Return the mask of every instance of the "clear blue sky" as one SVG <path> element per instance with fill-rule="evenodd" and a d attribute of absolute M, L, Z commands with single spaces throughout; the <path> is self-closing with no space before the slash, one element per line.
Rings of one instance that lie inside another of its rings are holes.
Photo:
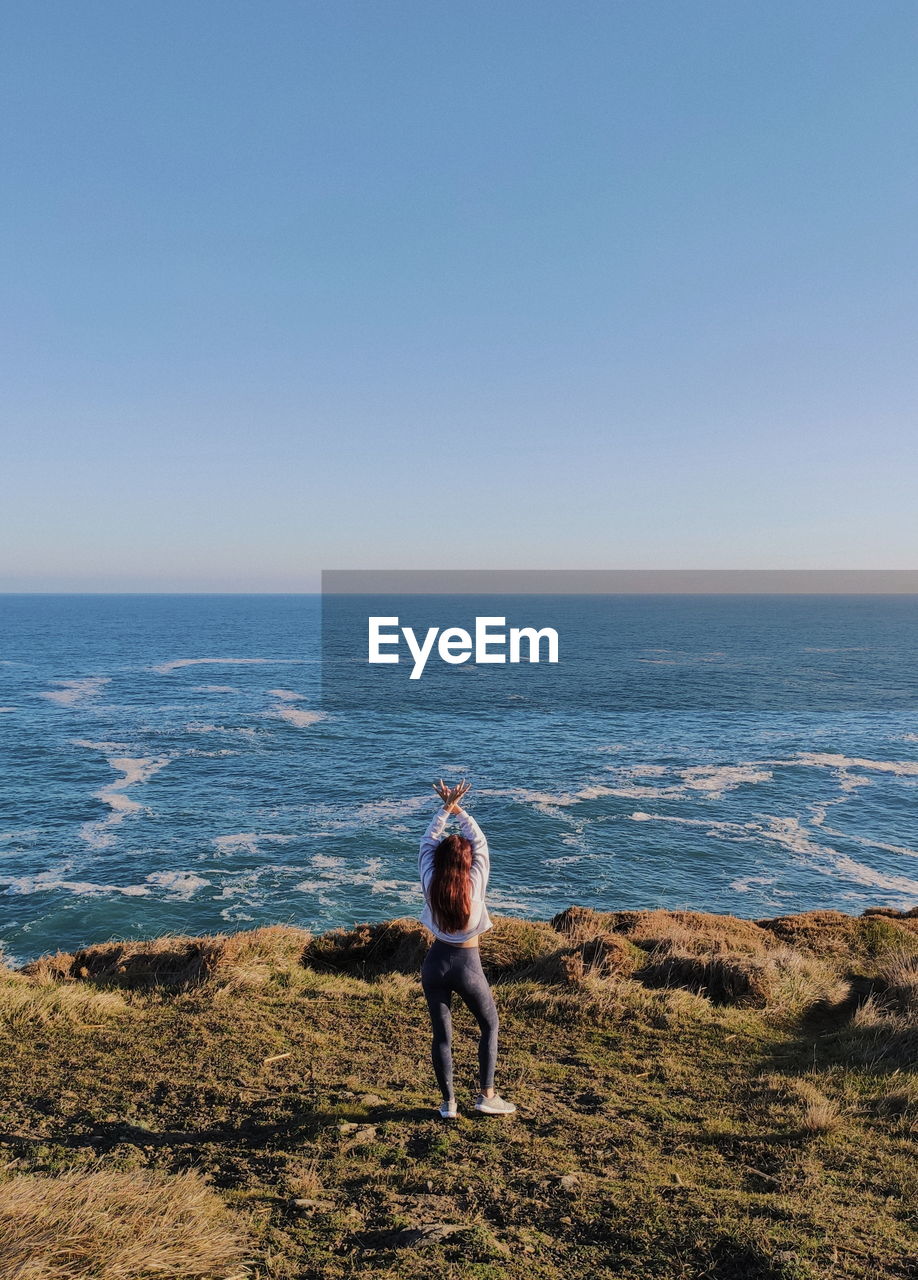
<path fill-rule="evenodd" d="M 2 37 L 2 211 L 3 447 L 0 465 L 0 590 L 311 590 L 321 567 L 916 567 L 918 560 L 918 7 L 914 2 L 613 2 L 182 0 L 21 0 L 5 7 Z"/>

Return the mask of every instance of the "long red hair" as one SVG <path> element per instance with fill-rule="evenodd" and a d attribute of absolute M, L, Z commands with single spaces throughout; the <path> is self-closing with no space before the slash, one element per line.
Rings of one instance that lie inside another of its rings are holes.
<path fill-rule="evenodd" d="M 439 928 L 445 932 L 454 933 L 461 932 L 466 928 L 471 908 L 471 871 L 473 847 L 469 840 L 459 834 L 451 834 L 440 841 L 434 851 L 434 870 L 429 889 L 429 897 L 432 914 Z"/>

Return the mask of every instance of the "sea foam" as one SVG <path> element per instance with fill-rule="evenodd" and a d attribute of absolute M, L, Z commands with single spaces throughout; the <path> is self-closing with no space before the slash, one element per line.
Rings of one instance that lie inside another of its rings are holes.
<path fill-rule="evenodd" d="M 171 897 L 181 900 L 188 900 L 201 888 L 208 886 L 211 882 L 193 873 L 185 871 L 164 871 L 149 874 L 145 877 L 147 884 L 168 890 Z"/>
<path fill-rule="evenodd" d="M 308 710 L 292 706 L 285 703 L 280 703 L 265 713 L 272 718 L 280 719 L 296 727 L 307 727 L 326 718 L 325 713 L 320 711 Z"/>
<path fill-rule="evenodd" d="M 88 677 L 79 679 L 60 680 L 52 682 L 61 686 L 57 689 L 41 692 L 38 696 L 62 706 L 70 706 L 77 705 L 96 695 L 103 686 L 111 681 L 109 677 Z"/>
<path fill-rule="evenodd" d="M 203 657 L 174 659 L 154 666 L 150 669 L 159 674 L 169 674 L 174 671 L 185 667 L 203 665 L 297 665 L 305 663 L 306 659 L 295 658 L 239 657 Z"/>
<path fill-rule="evenodd" d="M 44 892 L 63 891 L 79 896 L 92 896 L 116 894 L 127 896 L 146 896 L 151 890 L 141 885 L 121 886 L 117 885 L 62 879 L 58 873 L 48 871 L 34 874 L 4 879 L 0 877 L 0 884 L 6 884 L 4 892 L 10 895 L 26 895 Z"/>
<path fill-rule="evenodd" d="M 298 837 L 292 835 L 269 833 L 246 832 L 223 835 L 213 838 L 213 844 L 220 856 L 228 856 L 239 853 L 260 854 L 262 843 L 272 843 L 283 844 L 295 841 Z"/>
<path fill-rule="evenodd" d="M 111 811 L 106 818 L 82 824 L 80 835 L 91 847 L 99 849 L 110 847 L 114 842 L 115 836 L 111 829 L 120 823 L 130 814 L 144 811 L 145 807 L 125 793 L 127 789 L 146 781 L 170 762 L 170 757 L 112 757 L 108 761 L 111 767 L 123 776 L 94 793 L 94 797 L 108 805 Z"/>
<path fill-rule="evenodd" d="M 655 821 L 687 826 L 703 827 L 712 836 L 744 841 L 766 839 L 805 859 L 812 869 L 821 874 L 845 878 L 858 884 L 905 895 L 908 902 L 918 895 L 918 881 L 906 876 L 891 875 L 866 865 L 827 845 L 817 842 L 799 819 L 791 816 L 764 815 L 761 819 L 740 823 L 638 812 L 631 815 L 635 821 Z"/>

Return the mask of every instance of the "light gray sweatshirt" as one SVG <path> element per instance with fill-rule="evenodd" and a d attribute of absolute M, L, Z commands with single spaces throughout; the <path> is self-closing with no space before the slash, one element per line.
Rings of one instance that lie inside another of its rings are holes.
<path fill-rule="evenodd" d="M 434 921 L 430 906 L 429 889 L 433 874 L 435 848 L 443 837 L 450 815 L 444 807 L 433 818 L 420 843 L 419 860 L 419 872 L 425 899 L 425 908 L 420 918 L 422 923 L 442 941 L 453 943 L 465 942 L 493 927 L 484 901 L 490 870 L 489 850 L 487 840 L 474 818 L 460 808 L 457 817 L 461 833 L 471 842 L 473 849 L 471 873 L 471 909 L 466 929 L 457 933 L 445 933 Z"/>

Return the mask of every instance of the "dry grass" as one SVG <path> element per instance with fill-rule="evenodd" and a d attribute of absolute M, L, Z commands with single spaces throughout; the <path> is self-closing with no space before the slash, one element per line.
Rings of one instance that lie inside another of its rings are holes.
<path fill-rule="evenodd" d="M 838 1131 L 843 1125 L 844 1115 L 843 1108 L 838 1100 L 827 1095 L 820 1087 L 816 1077 L 809 1074 L 794 1076 L 772 1074 L 764 1077 L 763 1083 L 775 1099 L 790 1106 L 795 1124 L 801 1133 L 813 1136 Z"/>
<path fill-rule="evenodd" d="M 532 979 L 545 983 L 579 983 L 589 971 L 605 974 L 630 972 L 643 953 L 619 935 L 586 923 L 573 933 L 560 933 L 553 923 L 493 915 L 493 928 L 480 937 L 481 960 L 490 979 L 501 982 Z M 367 978 L 384 977 L 390 987 L 395 975 L 417 975 L 433 936 L 415 920 L 406 917 L 374 925 L 360 925 L 350 929 L 335 929 L 314 939 L 305 950 L 305 963 L 320 970 L 344 972 Z"/>
<path fill-rule="evenodd" d="M 290 1160 L 284 1172 L 284 1185 L 288 1193 L 294 1197 L 305 1198 L 313 1198 L 323 1195 L 325 1189 L 319 1169 L 318 1156 L 311 1159 L 295 1158 Z"/>
<path fill-rule="evenodd" d="M 848 1022 L 838 1027 L 831 1036 L 829 1048 L 836 1061 L 877 1073 L 882 1072 L 897 1074 L 903 1071 L 914 1071 L 918 1058 L 918 1017 L 914 1012 L 906 1013 L 896 1006 L 894 992 L 875 989 L 860 1003 Z"/>
<path fill-rule="evenodd" d="M 306 949 L 304 959 L 307 964 L 321 970 L 344 971 L 368 978 L 394 974 L 417 974 L 434 935 L 412 918 L 400 918 L 378 924 L 359 925 L 351 929 L 335 929 L 315 938 Z M 548 922 L 493 916 L 494 927 L 480 937 L 482 963 L 493 978 L 534 974 L 560 951 L 558 935 Z"/>
<path fill-rule="evenodd" d="M 545 981 L 553 976 L 553 967 L 559 967 L 564 981 L 571 985 L 582 986 L 591 975 L 595 977 L 606 977 L 631 974 L 643 958 L 643 953 L 618 935 L 608 933 L 599 937 L 584 940 L 573 946 L 563 949 L 554 959 L 554 966 L 549 962 L 541 975 Z"/>
<path fill-rule="evenodd" d="M 244 1231 L 198 1173 L 191 1171 L 176 1175 L 108 1169 L 88 1172 L 69 1172 L 55 1176 L 18 1175 L 0 1184 L 0 1274 L 7 1280 L 145 1280 L 149 1277 L 172 1280 L 207 1280 L 248 1274 L 241 1266 L 245 1245 Z"/>
<path fill-rule="evenodd" d="M 73 1024 L 95 1025 L 108 1018 L 126 1013 L 129 1007 L 123 996 L 119 992 L 95 990 L 77 985 L 67 986 L 42 978 L 38 979 L 10 971 L 0 972 L 0 1025 L 14 1032 L 25 1028 L 64 1020 Z"/>
<path fill-rule="evenodd" d="M 879 1028 L 886 1028 L 896 1020 L 876 992 L 871 992 L 859 1005 L 853 1014 L 848 1025 L 850 1030 L 871 1030 Z"/>
<path fill-rule="evenodd" d="M 681 986 L 705 996 L 715 1004 L 768 1009 L 792 1018 L 818 1004 L 836 1004 L 846 996 L 849 987 L 839 979 L 834 967 L 818 959 L 801 955 L 792 949 L 783 947 L 764 954 L 677 951 L 666 944 L 651 952 L 646 964 L 636 975 L 649 986 Z"/>
<path fill-rule="evenodd" d="M 836 1102 L 828 1098 L 818 1099 L 812 1099 L 806 1103 L 801 1121 L 801 1126 L 806 1133 L 817 1134 L 830 1132 L 838 1128 L 841 1122 L 840 1108 Z"/>
<path fill-rule="evenodd" d="M 756 921 L 763 930 L 772 934 L 783 944 L 804 952 L 826 958 L 834 957 L 863 972 L 870 972 L 892 951 L 902 950 L 918 954 L 918 913 L 896 913 L 891 910 L 865 912 L 860 917 L 833 910 L 818 910 L 793 915 Z"/>
<path fill-rule="evenodd" d="M 536 975 L 541 967 L 558 952 L 560 939 L 550 923 L 502 916 L 493 916 L 494 928 L 481 936 L 482 962 L 491 975 L 503 977 Z"/>
<path fill-rule="evenodd" d="M 773 936 L 753 922 L 735 917 L 698 912 L 655 910 L 641 911 L 597 912 L 587 908 L 572 907 L 554 917 L 552 923 L 555 928 L 575 939 L 611 932 L 622 935 L 644 950 L 660 950 L 666 948 L 683 952 L 762 954 L 776 946 Z"/>
<path fill-rule="evenodd" d="M 914 1044 L 918 1051 L 918 957 L 901 951 L 890 955 L 879 968 L 873 988 L 854 1013 L 846 1031 L 856 1033 L 879 1033 L 880 1039 L 886 1034 L 891 1041 L 896 1040 L 907 1045 Z M 917 1051 L 909 1065 L 913 1066 L 918 1057 Z"/>
<path fill-rule="evenodd" d="M 52 981 L 76 980 L 140 988 L 160 985 L 172 988 L 186 987 L 205 980 L 211 971 L 219 951 L 220 939 L 215 937 L 191 938 L 176 936 L 136 942 L 128 941 L 97 944 L 71 953 L 58 952 L 25 965 L 22 972 L 39 980 Z"/>
<path fill-rule="evenodd" d="M 273 978 L 280 972 L 298 969 L 311 936 L 308 931 L 288 926 L 278 925 L 237 932 L 197 937 L 169 936 L 143 941 L 117 941 L 93 945 L 73 953 L 56 953 L 24 966 L 22 972 L 40 981 L 78 980 L 137 989 L 161 986 L 172 989 L 190 988 L 208 981 L 216 981 L 223 985 L 256 985 Z"/>
<path fill-rule="evenodd" d="M 903 1074 L 897 1078 L 897 1083 L 891 1085 L 874 1101 L 873 1108 L 883 1118 L 894 1117 L 905 1127 L 911 1128 L 918 1125 L 918 1079 L 913 1075 Z"/>
<path fill-rule="evenodd" d="M 878 975 L 878 984 L 883 992 L 885 1003 L 895 1013 L 918 1024 L 918 955 L 904 951 L 898 951 L 891 954 L 881 966 Z"/>
<path fill-rule="evenodd" d="M 377 924 L 363 924 L 350 929 L 335 929 L 313 938 L 304 950 L 303 963 L 320 970 L 339 971 L 369 977 L 398 972 L 413 973 L 418 971 L 433 935 L 414 918 L 399 918 Z"/>
<path fill-rule="evenodd" d="M 679 987 L 651 988 L 623 973 L 603 973 L 596 969 L 587 971 L 573 979 L 563 977 L 557 985 L 538 979 L 517 980 L 502 988 L 499 996 L 501 1009 L 527 1016 L 531 1015 L 565 1026 L 621 1027 L 627 1024 L 666 1029 L 684 1022 L 703 1023 L 713 1016 L 712 1004 L 704 998 Z"/>
<path fill-rule="evenodd" d="M 838 1128 L 842 1121 L 841 1107 L 836 1100 L 828 1097 L 813 1080 L 803 1076 L 787 1081 L 787 1091 L 798 1100 L 802 1107 L 801 1127 L 805 1132 L 813 1134 L 827 1133 Z"/>

